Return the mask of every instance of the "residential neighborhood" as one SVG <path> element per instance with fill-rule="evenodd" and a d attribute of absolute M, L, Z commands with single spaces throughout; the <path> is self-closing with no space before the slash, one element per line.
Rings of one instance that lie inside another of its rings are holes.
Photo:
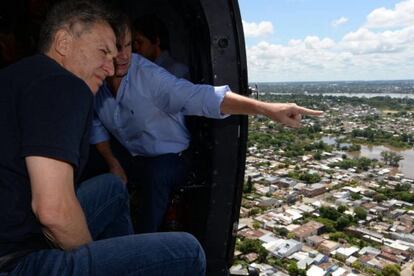
<path fill-rule="evenodd" d="M 378 159 L 361 156 L 361 147 L 390 147 L 379 135 L 365 138 L 362 132 L 368 129 L 379 130 L 392 133 L 392 137 L 412 136 L 414 129 L 413 112 L 404 110 L 403 116 L 395 116 L 395 111 L 385 111 L 363 102 L 359 105 L 329 99 L 321 101 L 311 107 L 330 106 L 325 112 L 325 116 L 317 121 L 313 119 L 305 119 L 304 130 L 291 134 L 267 120 L 257 117 L 250 122 L 252 131 L 258 131 L 251 136 L 246 164 L 244 195 L 242 200 L 234 265 L 231 270 L 232 275 L 249 275 L 253 269 L 258 275 L 300 275 L 319 276 L 330 275 L 341 276 L 364 275 L 413 275 L 414 229 L 414 178 L 401 171 L 402 156 L 397 153 L 397 162 L 386 162 L 387 154 L 382 153 Z M 411 144 L 388 139 L 408 149 L 412 148 Z M 294 145 L 288 144 L 287 140 L 293 140 Z M 377 118 L 370 122 L 372 117 Z"/>

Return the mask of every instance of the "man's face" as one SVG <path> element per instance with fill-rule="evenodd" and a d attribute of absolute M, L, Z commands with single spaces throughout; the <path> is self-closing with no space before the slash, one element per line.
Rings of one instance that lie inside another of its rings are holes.
<path fill-rule="evenodd" d="M 63 66 L 84 81 L 95 95 L 105 78 L 114 74 L 113 60 L 117 54 L 115 34 L 109 25 L 103 22 L 101 23 L 95 23 L 87 29 L 82 31 L 78 36 L 72 34 L 72 39 L 69 45 L 68 54 L 64 57 Z M 83 28 L 80 26 L 76 26 L 73 28 L 79 28 Z"/>
<path fill-rule="evenodd" d="M 132 52 L 131 33 L 129 29 L 127 28 L 125 32 L 120 38 L 117 45 L 118 53 L 118 54 L 115 59 L 115 77 L 122 77 L 126 75 L 128 71 L 130 65 Z"/>
<path fill-rule="evenodd" d="M 152 43 L 148 38 L 143 35 L 137 32 L 134 36 L 134 51 L 135 51 L 146 58 L 152 61 L 154 61 L 157 57 L 157 48 L 159 47 L 158 43 Z"/>

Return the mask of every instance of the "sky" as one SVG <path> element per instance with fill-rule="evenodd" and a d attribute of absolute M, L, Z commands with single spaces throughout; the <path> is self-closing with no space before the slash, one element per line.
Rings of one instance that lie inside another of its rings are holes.
<path fill-rule="evenodd" d="M 249 82 L 319 81 L 360 80 L 393 80 L 414 79 L 414 0 L 238 0 L 242 18 L 246 44 L 249 78 Z"/>

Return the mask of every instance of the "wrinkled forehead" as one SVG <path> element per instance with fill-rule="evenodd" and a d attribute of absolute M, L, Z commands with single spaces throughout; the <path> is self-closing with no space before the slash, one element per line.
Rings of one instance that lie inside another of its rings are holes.
<path fill-rule="evenodd" d="M 69 22 L 62 27 L 66 29 L 74 35 L 79 37 L 86 33 L 99 32 L 107 32 L 113 34 L 115 33 L 113 31 L 109 24 L 105 21 L 86 22 L 78 21 L 72 21 L 74 22 Z"/>
<path fill-rule="evenodd" d="M 79 26 L 75 26 L 77 33 L 78 38 L 86 43 L 90 43 L 92 47 L 94 43 L 107 48 L 108 52 L 116 53 L 116 39 L 115 34 L 113 30 L 109 24 L 105 22 L 97 22 L 83 27 L 81 23 Z"/>

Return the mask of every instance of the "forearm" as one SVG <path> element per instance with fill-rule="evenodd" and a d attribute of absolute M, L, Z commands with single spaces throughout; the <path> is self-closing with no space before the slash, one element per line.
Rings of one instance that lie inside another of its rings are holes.
<path fill-rule="evenodd" d="M 120 164 L 118 160 L 114 155 L 111 148 L 110 143 L 109 141 L 103 141 L 105 142 L 101 142 L 95 145 L 97 150 L 103 158 L 108 166 L 109 168 L 120 167 Z"/>
<path fill-rule="evenodd" d="M 286 126 L 293 127 L 300 127 L 300 122 L 303 115 L 318 116 L 323 114 L 323 112 L 298 106 L 293 103 L 268 103 L 259 101 L 230 92 L 228 92 L 224 97 L 220 107 L 220 111 L 225 114 L 263 115 Z"/>
<path fill-rule="evenodd" d="M 259 101 L 231 92 L 227 92 L 221 104 L 220 109 L 223 114 L 227 114 L 250 115 L 263 115 L 268 116 L 268 109 L 270 108 L 269 103 Z"/>
<path fill-rule="evenodd" d="M 45 233 L 51 241 L 63 249 L 70 249 L 75 248 L 92 241 L 91 235 L 89 231 L 83 211 L 76 196 L 74 185 L 73 168 L 69 163 L 49 158 L 37 156 L 30 156 L 26 158 L 26 163 L 30 179 L 32 194 L 32 209 L 34 213 L 43 227 Z"/>
<path fill-rule="evenodd" d="M 57 246 L 65 250 L 70 250 L 91 242 L 92 238 L 88 228 L 85 216 L 81 207 L 78 201 L 73 199 L 73 202 L 68 203 L 67 206 L 63 206 L 61 210 L 56 210 L 56 215 L 52 220 L 40 219 L 44 227 L 43 229 L 46 236 Z"/>

